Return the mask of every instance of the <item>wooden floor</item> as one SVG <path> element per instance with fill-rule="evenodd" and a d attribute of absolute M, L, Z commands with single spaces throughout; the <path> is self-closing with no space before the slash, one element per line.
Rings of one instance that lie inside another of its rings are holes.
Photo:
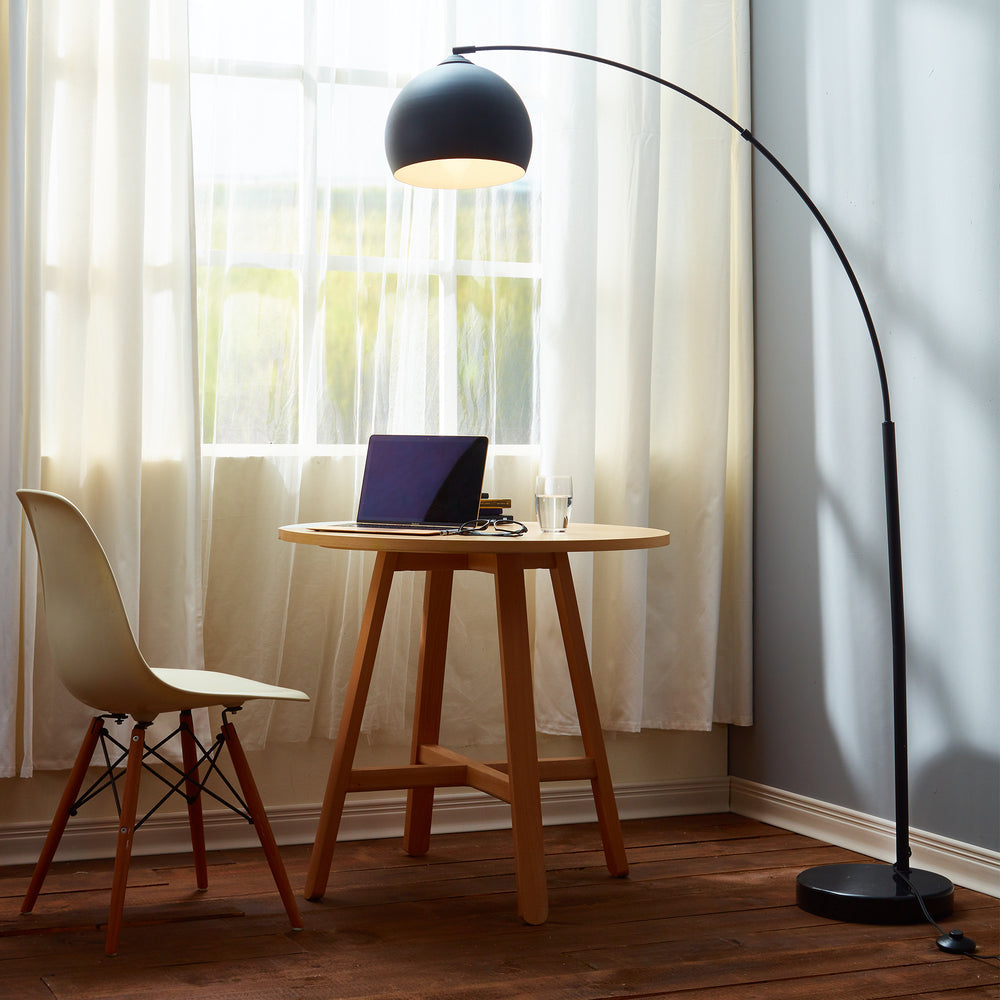
<path fill-rule="evenodd" d="M 227 998 L 447 998 L 560 1000 L 681 996 L 688 1000 L 729 1000 L 918 997 L 924 1000 L 998 1000 L 1000 976 L 996 962 L 947 955 L 935 948 L 936 933 L 928 925 L 885 927 L 833 923 L 804 913 L 794 905 L 795 874 L 805 867 L 855 858 L 848 852 L 729 814 L 626 822 L 631 873 L 625 881 L 608 878 L 593 825 L 547 828 L 550 918 L 544 926 L 528 927 L 516 918 L 509 831 L 437 836 L 426 859 L 406 858 L 396 840 L 338 844 L 327 900 L 302 904 L 306 930 L 290 931 L 259 851 L 231 851 L 212 854 L 209 892 L 197 894 L 185 856 L 134 859 L 119 956 L 107 959 L 102 952 L 111 862 L 56 862 L 34 914 L 18 915 L 29 868 L 0 868 L 0 998 L 99 998 L 158 1000 L 195 996 Z M 1000 903 L 993 897 L 956 889 L 956 912 L 946 921 L 976 940 L 981 954 L 1000 952 Z M 304 884 L 309 848 L 282 849 L 294 887 Z"/>

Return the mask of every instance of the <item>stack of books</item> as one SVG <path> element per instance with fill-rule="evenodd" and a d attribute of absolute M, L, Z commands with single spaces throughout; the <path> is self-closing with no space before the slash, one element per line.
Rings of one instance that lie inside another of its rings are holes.
<path fill-rule="evenodd" d="M 507 516 L 512 504 L 511 498 L 492 498 L 487 494 L 483 494 L 480 501 L 479 514 L 479 519 L 487 519 L 494 520 Z"/>

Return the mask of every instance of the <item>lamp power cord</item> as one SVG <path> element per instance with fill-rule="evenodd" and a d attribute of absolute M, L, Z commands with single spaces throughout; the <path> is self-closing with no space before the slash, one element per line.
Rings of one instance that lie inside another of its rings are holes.
<path fill-rule="evenodd" d="M 962 930 L 955 928 L 946 932 L 931 915 L 921 893 L 905 873 L 894 867 L 894 873 L 908 888 L 917 901 L 928 923 L 935 928 L 939 935 L 936 941 L 937 947 L 943 951 L 972 958 L 991 965 L 995 963 L 1000 967 L 1000 955 L 982 955 L 976 952 L 976 942 L 967 937 Z"/>

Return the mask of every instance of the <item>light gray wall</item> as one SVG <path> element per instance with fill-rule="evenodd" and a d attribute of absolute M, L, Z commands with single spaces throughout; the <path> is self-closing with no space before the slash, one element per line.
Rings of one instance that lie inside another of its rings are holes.
<path fill-rule="evenodd" d="M 983 0 L 752 0 L 753 133 L 781 158 L 820 205 L 847 250 L 871 307 L 886 358 L 899 450 L 904 582 L 908 634 L 910 798 L 912 827 L 1000 851 L 1000 128 L 1000 2 Z M 756 382 L 755 726 L 731 731 L 731 772 L 740 777 L 889 819 L 893 816 L 889 636 L 880 398 L 873 355 L 857 302 L 824 236 L 777 173 L 758 157 L 755 162 Z"/>

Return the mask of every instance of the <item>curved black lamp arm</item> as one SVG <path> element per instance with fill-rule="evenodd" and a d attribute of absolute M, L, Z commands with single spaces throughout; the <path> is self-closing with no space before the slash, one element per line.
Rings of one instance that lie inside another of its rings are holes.
<path fill-rule="evenodd" d="M 564 55 L 614 67 L 664 86 L 705 108 L 733 128 L 775 167 L 808 207 L 828 238 L 849 278 L 865 320 L 875 356 L 880 383 L 885 421 L 892 421 L 888 385 L 882 353 L 871 314 L 856 275 L 838 239 L 822 213 L 806 191 L 779 159 L 750 131 L 720 109 L 692 92 L 672 82 L 623 63 L 586 53 L 550 47 L 523 45 L 454 46 L 451 53 L 459 55 L 488 51 L 525 51 Z"/>
<path fill-rule="evenodd" d="M 774 166 L 807 206 L 832 245 L 851 283 L 866 323 L 875 357 L 883 402 L 883 456 L 887 525 L 893 680 L 895 823 L 896 829 L 896 870 L 906 873 L 910 871 L 906 698 L 906 666 L 897 465 L 894 425 L 892 421 L 888 384 L 883 357 L 873 320 L 858 279 L 838 239 L 820 210 L 802 186 L 778 158 L 746 128 L 714 105 L 677 84 L 623 63 L 586 53 L 552 47 L 512 45 L 455 46 L 452 50 L 453 56 L 488 51 L 527 51 L 569 56 L 613 67 L 662 85 L 708 110 L 733 128 Z"/>

